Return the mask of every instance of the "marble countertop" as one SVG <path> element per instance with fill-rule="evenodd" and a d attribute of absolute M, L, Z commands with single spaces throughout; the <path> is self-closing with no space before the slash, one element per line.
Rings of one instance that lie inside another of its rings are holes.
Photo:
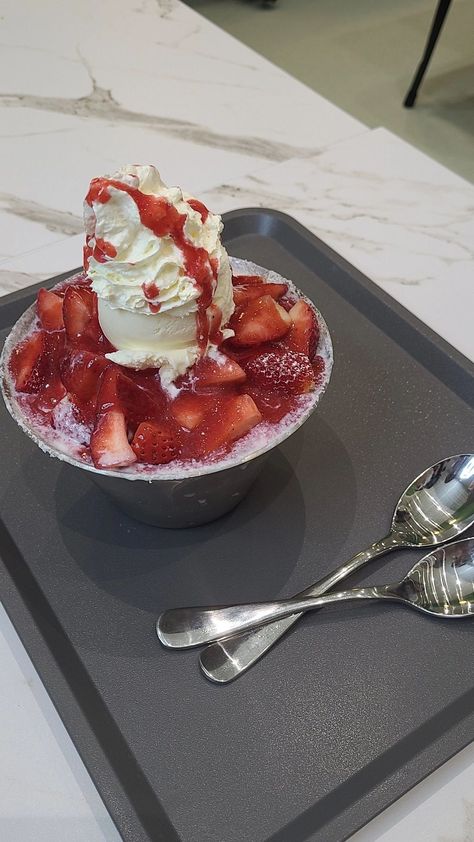
<path fill-rule="evenodd" d="M 112 171 L 127 161 L 156 162 L 168 183 L 180 183 L 219 212 L 242 206 L 271 206 L 293 215 L 470 358 L 474 359 L 472 316 L 474 273 L 474 187 L 382 129 L 370 130 L 175 0 L 84 0 L 74 5 L 53 0 L 43 2 L 4 0 L 0 22 L 1 193 L 0 293 L 20 288 L 80 264 L 82 244 L 82 197 L 90 176 Z M 11 842 L 120 842 L 116 830 L 6 613 L 0 610 L 0 661 L 4 685 L 0 700 L 0 740 L 3 762 L 0 768 L 0 837 Z M 474 824 L 474 746 L 468 747 L 353 836 L 353 842 L 469 842 Z"/>

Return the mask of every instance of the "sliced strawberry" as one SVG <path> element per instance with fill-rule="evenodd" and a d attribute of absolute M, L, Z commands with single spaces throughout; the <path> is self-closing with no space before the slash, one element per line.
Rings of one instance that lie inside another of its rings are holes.
<path fill-rule="evenodd" d="M 66 291 L 64 298 L 64 321 L 67 335 L 69 340 L 72 341 L 79 339 L 87 330 L 91 322 L 95 315 L 96 303 L 93 292 L 88 288 L 70 286 Z"/>
<path fill-rule="evenodd" d="M 299 394 L 310 391 L 315 386 L 315 376 L 310 361 L 305 354 L 288 350 L 276 350 L 257 355 L 247 363 L 246 369 L 249 380 L 252 385 L 264 390 L 275 391 L 283 395 L 288 394 Z"/>
<path fill-rule="evenodd" d="M 221 351 L 236 362 L 243 368 L 245 368 L 245 362 L 247 361 L 257 354 L 267 350 L 273 350 L 275 346 L 273 342 L 265 343 L 259 346 L 237 347 L 232 346 L 233 337 L 222 344 Z"/>
<path fill-rule="evenodd" d="M 317 344 L 319 339 L 319 326 L 314 312 L 310 306 L 303 300 L 299 300 L 289 311 L 292 322 L 291 328 L 285 339 L 285 345 L 291 350 L 305 354 L 312 359 L 316 351 Z"/>
<path fill-rule="evenodd" d="M 194 376 L 197 388 L 219 385 L 225 385 L 244 382 L 246 378 L 245 372 L 235 360 L 222 356 L 224 360 L 218 362 L 210 357 L 204 357 L 195 365 L 190 376 Z"/>
<path fill-rule="evenodd" d="M 68 392 L 74 397 L 83 402 L 95 401 L 99 389 L 101 373 L 111 364 L 105 357 L 85 350 L 78 350 L 71 353 L 63 360 L 60 367 L 61 379 Z"/>
<path fill-rule="evenodd" d="M 58 331 L 52 332 L 40 331 L 33 334 L 23 341 L 12 353 L 9 365 L 18 391 L 34 394 L 42 393 L 44 399 L 37 407 L 42 411 L 46 411 L 65 395 L 65 390 L 60 380 L 59 373 L 59 366 L 61 357 L 64 352 L 65 337 L 63 333 Z"/>
<path fill-rule="evenodd" d="M 69 342 L 75 344 L 85 345 L 88 350 L 106 353 L 113 349 L 101 330 L 98 319 L 97 296 L 88 286 L 69 286 L 65 293 L 63 307 L 64 324 Z"/>
<path fill-rule="evenodd" d="M 179 453 L 179 443 L 176 435 L 171 426 L 154 422 L 142 422 L 137 429 L 132 442 L 131 447 L 139 462 L 156 465 L 161 464 L 167 464 L 177 457 Z"/>
<path fill-rule="evenodd" d="M 137 458 L 128 441 L 125 416 L 120 404 L 118 395 L 117 382 L 120 372 L 115 366 L 110 365 L 103 374 L 97 400 L 97 414 L 95 427 L 91 437 L 90 446 L 91 453 L 94 464 L 97 468 L 108 468 L 125 467 L 135 462 Z"/>
<path fill-rule="evenodd" d="M 264 279 L 262 276 L 254 275 L 232 275 L 232 285 L 249 285 L 260 284 L 264 283 Z"/>
<path fill-rule="evenodd" d="M 141 382 L 136 382 L 134 378 L 138 376 L 135 371 L 131 377 L 121 371 L 117 379 L 117 384 L 119 399 L 125 415 L 129 434 L 133 436 L 141 422 L 163 419 L 166 412 L 166 399 L 158 379 L 141 376 Z"/>
<path fill-rule="evenodd" d="M 16 387 L 18 391 L 33 392 L 38 391 L 40 363 L 44 348 L 44 332 L 40 331 L 33 334 L 18 345 L 12 353 L 9 365 Z"/>
<path fill-rule="evenodd" d="M 190 392 L 183 392 L 171 403 L 171 411 L 178 424 L 184 429 L 191 430 L 200 424 L 208 413 L 210 413 L 215 406 L 215 398 L 210 395 L 200 395 Z"/>
<path fill-rule="evenodd" d="M 255 299 L 261 297 L 263 290 L 258 284 L 254 283 L 255 284 L 247 284 L 240 286 L 235 286 L 233 290 L 233 298 L 236 306 L 241 306 L 247 302 Z M 270 283 L 266 283 L 264 287 L 264 291 L 266 295 L 269 295 L 276 300 L 282 297 L 287 292 L 288 288 L 287 284 Z"/>
<path fill-rule="evenodd" d="M 199 434 L 199 440 L 202 456 L 225 447 L 229 447 L 236 440 L 243 436 L 262 420 L 262 416 L 252 398 L 246 394 L 231 397 L 221 403 L 215 412 L 211 414 L 195 432 Z"/>
<path fill-rule="evenodd" d="M 235 332 L 232 342 L 236 347 L 257 345 L 279 339 L 287 333 L 292 323 L 290 316 L 271 296 L 265 295 L 248 303 L 243 310 L 234 314 L 230 322 L 230 326 Z"/>
<path fill-rule="evenodd" d="M 37 312 L 42 328 L 47 331 L 52 331 L 64 329 L 63 310 L 63 302 L 61 297 L 43 287 L 39 290 L 36 304 Z"/>
<path fill-rule="evenodd" d="M 283 395 L 275 391 L 271 391 L 263 390 L 253 386 L 249 383 L 247 387 L 248 392 L 252 398 L 263 417 L 273 423 L 278 423 L 293 407 L 292 400 L 294 400 L 294 396 Z"/>

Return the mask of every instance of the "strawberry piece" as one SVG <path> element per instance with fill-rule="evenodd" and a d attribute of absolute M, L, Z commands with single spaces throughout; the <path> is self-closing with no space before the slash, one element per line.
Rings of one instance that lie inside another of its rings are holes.
<path fill-rule="evenodd" d="M 66 394 L 66 390 L 60 379 L 59 371 L 61 359 L 63 358 L 65 347 L 65 336 L 63 331 L 54 331 L 50 332 L 45 332 L 43 342 L 43 352 L 40 363 L 41 369 L 37 392 L 39 392 L 38 398 L 36 402 L 36 406 L 39 411 L 45 413 L 49 413 L 54 407 Z"/>
<path fill-rule="evenodd" d="M 249 382 L 247 389 L 254 402 L 264 418 L 272 423 L 278 423 L 293 407 L 291 401 L 293 396 L 283 395 L 274 391 L 261 390 L 257 387 L 253 387 Z"/>
<path fill-rule="evenodd" d="M 106 358 L 86 350 L 79 350 L 71 353 L 63 360 L 60 367 L 61 379 L 68 392 L 81 402 L 95 401 L 98 392 L 100 378 L 103 372 L 110 364 Z"/>
<path fill-rule="evenodd" d="M 39 290 L 36 305 L 37 313 L 41 323 L 42 328 L 47 331 L 52 331 L 64 329 L 63 310 L 63 305 L 62 298 L 47 289 L 43 288 Z"/>
<path fill-rule="evenodd" d="M 12 353 L 9 365 L 18 391 L 33 394 L 42 394 L 42 399 L 38 407 L 41 411 L 47 411 L 64 396 L 65 390 L 59 378 L 59 362 L 64 351 L 65 339 L 64 334 L 58 331 L 52 332 L 40 331 L 33 334 L 23 341 Z"/>
<path fill-rule="evenodd" d="M 287 333 L 292 323 L 290 315 L 269 295 L 265 295 L 248 303 L 242 311 L 233 314 L 229 326 L 236 332 L 231 342 L 237 346 L 252 346 L 280 339 Z"/>
<path fill-rule="evenodd" d="M 96 302 L 94 302 L 93 293 L 89 288 L 70 286 L 66 291 L 64 298 L 64 320 L 67 336 L 70 341 L 74 341 L 80 338 L 87 330 L 95 314 L 96 306 Z"/>
<path fill-rule="evenodd" d="M 300 300 L 289 309 L 289 312 L 292 322 L 291 328 L 285 340 L 285 345 L 291 350 L 302 353 L 312 359 L 316 351 L 317 345 L 319 338 L 319 328 L 314 311 L 305 301 Z"/>
<path fill-rule="evenodd" d="M 18 391 L 33 392 L 38 391 L 39 386 L 40 366 L 40 361 L 42 357 L 44 348 L 44 332 L 40 331 L 33 334 L 18 345 L 12 353 L 9 365 L 16 387 Z"/>
<path fill-rule="evenodd" d="M 256 283 L 254 284 L 247 284 L 240 286 L 235 286 L 233 290 L 233 298 L 236 306 L 241 306 L 247 302 L 255 299 L 261 297 L 263 289 Z M 282 297 L 287 292 L 288 288 L 287 284 L 270 283 L 266 283 L 264 287 L 265 294 L 269 295 L 276 300 Z"/>
<path fill-rule="evenodd" d="M 60 367 L 61 379 L 69 393 L 77 403 L 92 403 L 94 407 L 99 389 L 102 372 L 110 365 L 109 361 L 98 354 L 94 354 L 90 351 L 74 351 L 62 360 Z"/>
<path fill-rule="evenodd" d="M 103 374 L 97 400 L 97 413 L 95 426 L 91 437 L 90 446 L 92 458 L 96 468 L 108 468 L 125 467 L 135 462 L 137 458 L 128 441 L 125 417 L 119 401 L 117 383 L 120 372 L 115 366 L 110 365 Z"/>
<path fill-rule="evenodd" d="M 251 285 L 260 284 L 264 283 L 264 279 L 262 276 L 254 275 L 237 275 L 239 276 L 232 275 L 232 285 Z"/>
<path fill-rule="evenodd" d="M 167 464 L 177 457 L 179 453 L 179 443 L 176 435 L 170 426 L 153 422 L 142 422 L 137 429 L 131 444 L 132 449 L 139 462 L 156 465 L 161 464 Z"/>
<path fill-rule="evenodd" d="M 183 392 L 171 403 L 171 411 L 178 424 L 184 429 L 191 430 L 200 424 L 208 413 L 215 407 L 215 397 L 208 395 L 198 395 L 188 392 Z"/>
<path fill-rule="evenodd" d="M 299 394 L 310 391 L 315 386 L 315 376 L 310 361 L 305 354 L 288 350 L 276 350 L 257 355 L 247 363 L 246 370 L 250 383 L 260 389 L 276 391 L 281 394 Z"/>
<path fill-rule="evenodd" d="M 137 372 L 131 372 L 131 377 L 121 371 L 117 378 L 117 384 L 119 400 L 125 414 L 129 434 L 134 435 L 141 421 L 160 420 L 166 415 L 166 399 L 158 379 L 152 377 L 147 379 L 146 375 L 142 375 L 141 382 L 136 382 L 133 378 L 137 377 Z"/>
<path fill-rule="evenodd" d="M 234 441 L 242 437 L 262 420 L 262 416 L 252 398 L 247 394 L 230 397 L 219 405 L 215 412 L 210 415 L 196 431 L 199 435 L 200 455 L 208 454 L 224 447 L 230 447 Z"/>
<path fill-rule="evenodd" d="M 197 388 L 238 383 L 245 381 L 246 377 L 245 372 L 236 361 L 226 356 L 221 363 L 209 357 L 203 357 L 194 367 L 191 376 L 194 374 Z"/>
<path fill-rule="evenodd" d="M 106 353 L 114 349 L 105 337 L 100 327 L 98 319 L 97 296 L 88 286 L 68 286 L 64 297 L 63 308 L 64 323 L 68 340 L 71 344 L 76 345 L 86 346 L 88 350 Z"/>

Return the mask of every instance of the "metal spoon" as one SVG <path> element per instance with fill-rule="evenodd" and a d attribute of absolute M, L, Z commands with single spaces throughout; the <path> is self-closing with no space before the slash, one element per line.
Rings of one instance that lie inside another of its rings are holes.
<path fill-rule="evenodd" d="M 401 602 L 426 613 L 443 618 L 460 618 L 474 615 L 474 538 L 469 538 L 437 549 L 426 555 L 414 565 L 401 582 L 388 585 L 359 588 L 328 594 L 324 596 L 300 598 L 233 606 L 174 609 L 163 613 L 158 621 L 157 630 L 160 641 L 169 648 L 179 648 L 199 645 L 276 620 L 288 617 L 296 611 L 301 613 L 338 601 L 375 599 Z"/>
<path fill-rule="evenodd" d="M 451 539 L 462 533 L 474 523 L 474 457 L 471 453 L 448 458 L 427 469 L 415 479 L 401 496 L 394 514 L 390 533 L 337 569 L 297 595 L 298 597 L 319 596 L 331 589 L 338 583 L 370 561 L 393 549 L 410 547 L 435 546 Z M 285 619 L 211 645 L 201 653 L 200 666 L 207 678 L 218 683 L 225 683 L 236 678 L 257 661 L 300 618 L 298 613 Z"/>
<path fill-rule="evenodd" d="M 412 482 L 400 498 L 393 517 L 391 530 L 388 535 L 297 595 L 302 598 L 321 595 L 372 560 L 396 548 L 428 546 L 435 546 L 457 536 L 474 523 L 474 455 L 466 454 L 451 457 L 441 461 L 423 472 Z M 294 614 L 285 619 L 211 645 L 201 655 L 201 667 L 206 677 L 218 683 L 225 683 L 239 676 L 261 657 L 299 618 L 300 614 Z"/>

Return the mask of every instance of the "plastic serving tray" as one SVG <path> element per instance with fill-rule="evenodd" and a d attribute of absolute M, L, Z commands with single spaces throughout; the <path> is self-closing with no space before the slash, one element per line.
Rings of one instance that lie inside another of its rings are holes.
<path fill-rule="evenodd" d="M 272 268 L 293 280 L 323 311 L 334 341 L 335 363 L 331 384 L 316 414 L 272 456 L 245 500 L 230 514 L 209 525 L 183 531 L 159 530 L 128 519 L 92 484 L 86 473 L 44 456 L 16 426 L 2 405 L 1 465 L 0 590 L 4 604 L 125 841 L 134 842 L 330 842 L 346 838 L 465 745 L 474 737 L 474 624 L 433 620 L 396 605 L 335 606 L 307 617 L 247 674 L 228 686 L 213 686 L 199 673 L 196 650 L 173 654 L 161 647 L 154 633 L 154 620 L 165 607 L 246 601 L 292 595 L 387 532 L 398 495 L 421 470 L 445 456 L 474 450 L 474 367 L 334 252 L 289 217 L 266 209 L 234 211 L 225 217 L 226 246 L 232 254 Z M 386 556 L 350 581 L 377 583 L 398 579 L 422 552 L 404 551 Z M 2 336 L 35 295 L 36 287 L 0 299 Z"/>

